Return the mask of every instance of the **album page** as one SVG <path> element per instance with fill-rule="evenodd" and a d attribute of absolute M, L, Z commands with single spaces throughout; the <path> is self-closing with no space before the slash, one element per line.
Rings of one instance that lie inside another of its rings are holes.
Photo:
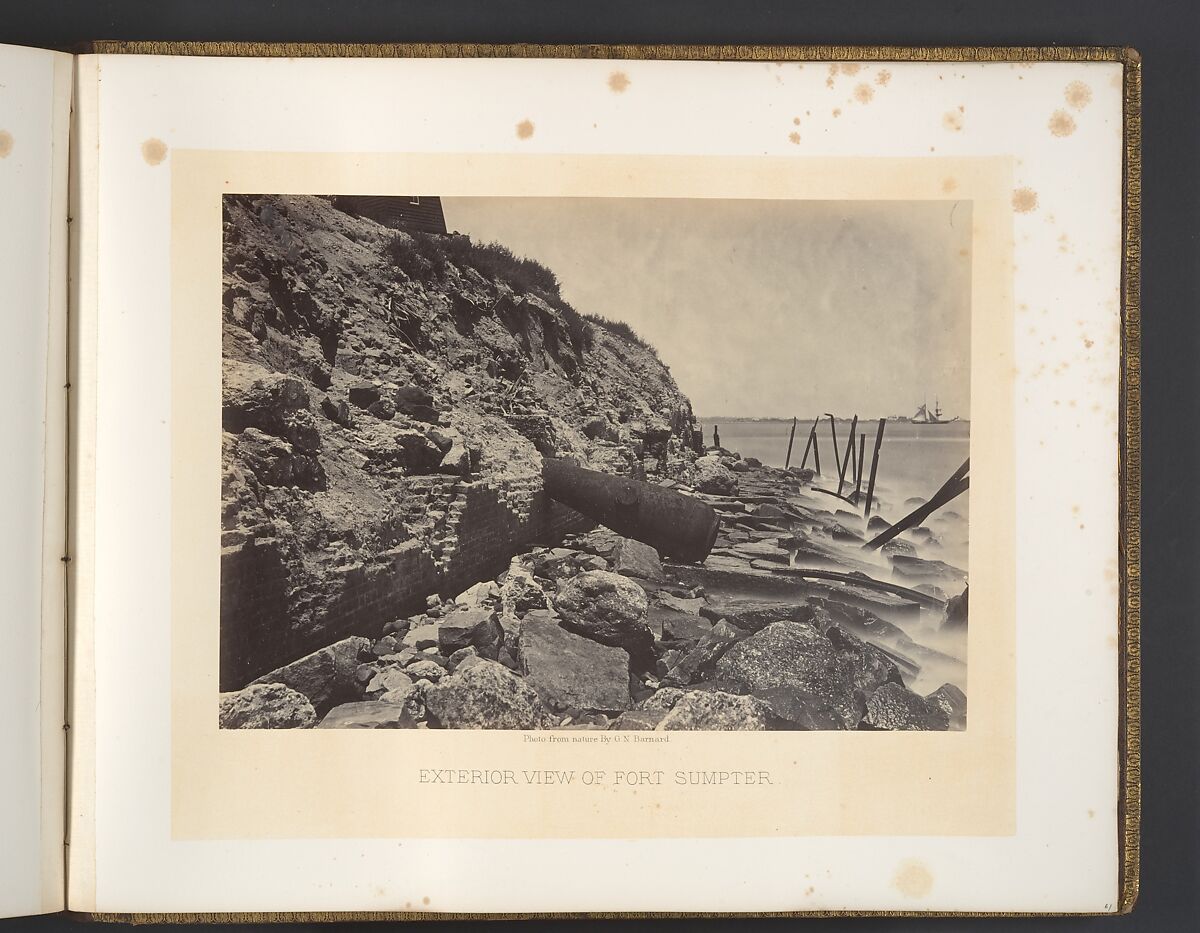
<path fill-rule="evenodd" d="M 82 291 L 94 338 L 81 348 L 95 430 L 87 444 L 91 589 L 76 618 L 80 678 L 94 693 L 78 742 L 70 905 L 100 912 L 1117 911 L 1122 893 L 1119 485 L 1125 61 L 748 61 L 236 58 L 95 55 L 81 61 L 95 266 Z"/>
<path fill-rule="evenodd" d="M 3 607 L 3 650 L 0 654 L 0 740 L 7 763 L 0 773 L 0 878 L 0 917 L 61 910 L 64 902 L 65 680 L 66 420 L 67 176 L 72 56 L 36 49 L 0 45 L 0 283 L 4 296 L 4 336 L 0 343 L 0 396 L 5 400 L 5 453 L 0 458 L 0 477 L 5 493 L 0 499 L 0 562 L 0 603 Z"/>

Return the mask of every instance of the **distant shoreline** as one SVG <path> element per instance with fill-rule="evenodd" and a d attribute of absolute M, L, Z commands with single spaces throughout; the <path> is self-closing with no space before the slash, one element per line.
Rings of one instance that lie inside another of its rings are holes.
<path fill-rule="evenodd" d="M 790 424 L 793 418 L 789 417 L 720 416 L 696 415 L 697 420 L 707 423 L 773 423 Z M 858 417 L 859 423 L 875 422 L 879 421 L 879 416 L 863 417 Z M 956 422 L 946 421 L 941 424 L 957 423 L 970 424 L 969 418 L 959 418 Z M 852 418 L 835 416 L 835 422 L 850 422 Z M 813 416 L 798 417 L 801 422 L 813 420 Z M 901 418 L 898 423 L 914 423 L 905 418 Z M 827 416 L 822 414 L 820 420 L 827 420 Z M 897 420 L 885 416 L 885 420 L 893 421 Z"/>

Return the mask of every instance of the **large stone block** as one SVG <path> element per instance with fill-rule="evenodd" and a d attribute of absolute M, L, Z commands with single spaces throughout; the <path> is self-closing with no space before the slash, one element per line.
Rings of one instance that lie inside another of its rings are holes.
<path fill-rule="evenodd" d="M 521 630 L 518 642 L 518 662 L 527 679 L 549 707 L 556 710 L 574 709 L 605 712 L 625 710 L 630 706 L 629 679 L 629 654 L 621 648 L 606 646 L 569 632 L 551 621 L 526 620 Z"/>

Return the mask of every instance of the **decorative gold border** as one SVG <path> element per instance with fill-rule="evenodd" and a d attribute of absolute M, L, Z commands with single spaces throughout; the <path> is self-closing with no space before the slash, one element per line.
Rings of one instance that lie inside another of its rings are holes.
<path fill-rule="evenodd" d="M 1127 49 L 1123 61 L 1124 207 L 1122 298 L 1123 330 L 1121 350 L 1122 372 L 1121 376 L 1120 499 L 1119 523 L 1121 619 L 1120 684 L 1123 713 L 1118 739 L 1122 770 L 1118 813 L 1123 856 L 1118 912 L 1129 913 L 1137 900 L 1140 880 L 1141 765 L 1141 590 L 1140 569 L 1141 547 L 1140 499 L 1141 485 L 1141 314 L 1140 270 L 1141 255 L 1142 81 L 1140 55 Z"/>
<path fill-rule="evenodd" d="M 1119 679 L 1123 712 L 1118 734 L 1121 773 L 1118 818 L 1122 864 L 1117 914 L 1131 912 L 1139 892 L 1141 800 L 1141 589 L 1140 585 L 1141 399 L 1141 203 L 1142 83 L 1140 54 L 1132 48 L 1093 46 L 898 47 L 866 46 L 673 45 L 426 44 L 386 44 L 122 41 L 96 40 L 87 51 L 96 53 L 244 57 L 417 58 L 527 58 L 758 61 L 1052 62 L 1118 62 L 1123 65 L 1124 219 L 1122 260 L 1121 433 L 1119 439 L 1120 666 Z M 492 914 L 399 912 L 183 913 L 93 913 L 87 916 L 99 921 L 136 923 L 257 922 L 322 922 L 362 920 L 687 918 L 691 917 L 980 916 L 1022 916 L 1012 912 L 859 911 L 790 911 L 766 913 L 660 912 Z"/>
<path fill-rule="evenodd" d="M 888 61 L 935 62 L 1105 62 L 1140 63 L 1140 54 L 1130 48 L 1099 46 L 1046 46 L 942 47 L 716 45 L 610 45 L 411 43 L 359 44 L 337 43 L 288 43 L 95 40 L 88 51 L 101 54 L 141 54 L 236 57 L 425 58 L 543 58 L 726 61 Z"/>

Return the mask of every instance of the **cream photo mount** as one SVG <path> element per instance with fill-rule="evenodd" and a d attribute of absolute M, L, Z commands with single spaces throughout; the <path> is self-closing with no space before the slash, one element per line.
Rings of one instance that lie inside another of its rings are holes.
<path fill-rule="evenodd" d="M 168 155 L 171 178 L 171 830 L 173 839 L 392 838 L 464 838 L 585 839 L 789 836 L 1008 836 L 1016 831 L 1015 517 L 1012 158 L 832 158 L 708 156 L 319 153 L 173 150 Z M 968 647 L 970 723 L 962 733 L 671 733 L 667 743 L 528 742 L 529 733 L 482 730 L 219 730 L 217 721 L 219 621 L 221 366 L 221 197 L 225 194 L 403 194 L 412 190 L 459 196 L 968 201 L 972 204 L 971 417 L 972 485 L 970 563 L 972 618 Z M 591 784 L 458 786 L 422 783 L 420 771 L 434 768 L 564 770 L 593 775 Z M 717 787 L 674 783 L 674 771 L 765 771 L 771 782 Z M 665 769 L 669 783 L 651 787 L 614 784 L 614 772 Z M 380 808 L 375 794 L 379 774 L 388 774 L 388 791 L 422 801 L 418 809 Z"/>

